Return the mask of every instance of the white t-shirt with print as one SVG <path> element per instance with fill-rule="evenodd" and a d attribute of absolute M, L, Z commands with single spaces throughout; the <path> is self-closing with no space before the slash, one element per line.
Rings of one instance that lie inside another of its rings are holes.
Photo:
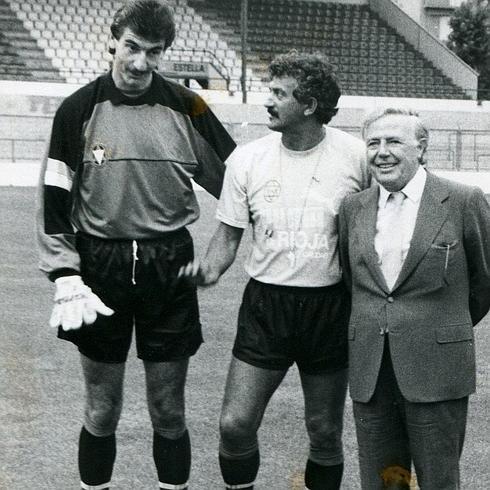
<path fill-rule="evenodd" d="M 326 127 L 326 136 L 318 145 L 308 151 L 292 151 L 282 145 L 280 133 L 273 133 L 235 149 L 228 159 L 223 187 L 218 206 L 217 219 L 233 227 L 246 228 L 250 222 L 253 228 L 253 240 L 251 252 L 245 265 L 246 272 L 256 280 L 270 284 L 307 287 L 317 287 L 335 284 L 341 280 L 338 252 L 338 238 L 336 218 L 341 200 L 348 194 L 357 192 L 369 186 L 369 176 L 366 168 L 364 143 L 355 137 L 337 129 Z"/>

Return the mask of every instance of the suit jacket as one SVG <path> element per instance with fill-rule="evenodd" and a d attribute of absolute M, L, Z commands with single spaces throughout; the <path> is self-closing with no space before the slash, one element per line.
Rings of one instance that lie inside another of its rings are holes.
<path fill-rule="evenodd" d="M 475 390 L 475 360 L 473 327 L 490 309 L 490 207 L 481 189 L 462 185 L 428 173 L 409 251 L 393 290 L 389 291 L 379 266 L 374 244 L 379 188 L 377 184 L 362 192 L 347 196 L 339 211 L 339 245 L 344 277 L 352 293 L 352 308 L 349 325 L 350 393 L 353 401 L 368 402 L 374 391 L 382 358 L 385 336 L 389 337 L 390 351 L 394 370 L 401 392 L 411 402 L 434 402 L 467 396 Z"/>

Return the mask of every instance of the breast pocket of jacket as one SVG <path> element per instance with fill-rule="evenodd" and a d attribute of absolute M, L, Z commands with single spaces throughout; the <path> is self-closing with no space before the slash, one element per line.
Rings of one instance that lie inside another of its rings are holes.
<path fill-rule="evenodd" d="M 441 278 L 444 284 L 448 285 L 452 284 L 455 279 L 454 268 L 457 261 L 457 257 L 461 244 L 460 240 L 456 238 L 452 239 L 436 240 L 432 243 L 429 251 L 426 260 L 434 275 L 433 277 Z"/>

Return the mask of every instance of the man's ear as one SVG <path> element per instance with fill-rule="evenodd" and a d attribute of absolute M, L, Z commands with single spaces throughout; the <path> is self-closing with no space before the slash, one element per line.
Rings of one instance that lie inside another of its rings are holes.
<path fill-rule="evenodd" d="M 318 106 L 318 102 L 316 98 L 312 97 L 311 97 L 308 102 L 304 112 L 305 117 L 306 116 L 310 116 L 314 114 Z"/>
<path fill-rule="evenodd" d="M 421 163 L 425 161 L 425 160 L 424 156 L 427 150 L 428 145 L 428 141 L 427 138 L 421 138 L 419 141 L 419 153 L 418 158 Z"/>
<path fill-rule="evenodd" d="M 116 40 L 112 35 L 108 43 L 108 50 L 109 54 L 114 55 L 116 51 L 115 44 L 116 46 Z"/>

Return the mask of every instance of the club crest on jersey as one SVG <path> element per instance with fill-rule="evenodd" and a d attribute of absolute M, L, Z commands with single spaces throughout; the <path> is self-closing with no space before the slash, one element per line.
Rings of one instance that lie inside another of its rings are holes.
<path fill-rule="evenodd" d="M 280 196 L 281 192 L 281 187 L 280 183 L 276 180 L 270 180 L 264 184 L 264 197 L 265 201 L 270 203 L 272 202 Z"/>
<path fill-rule="evenodd" d="M 102 164 L 106 162 L 108 156 L 106 148 L 105 148 L 102 144 L 98 143 L 93 146 L 92 150 L 93 162 L 95 165 L 99 166 L 104 165 Z"/>

